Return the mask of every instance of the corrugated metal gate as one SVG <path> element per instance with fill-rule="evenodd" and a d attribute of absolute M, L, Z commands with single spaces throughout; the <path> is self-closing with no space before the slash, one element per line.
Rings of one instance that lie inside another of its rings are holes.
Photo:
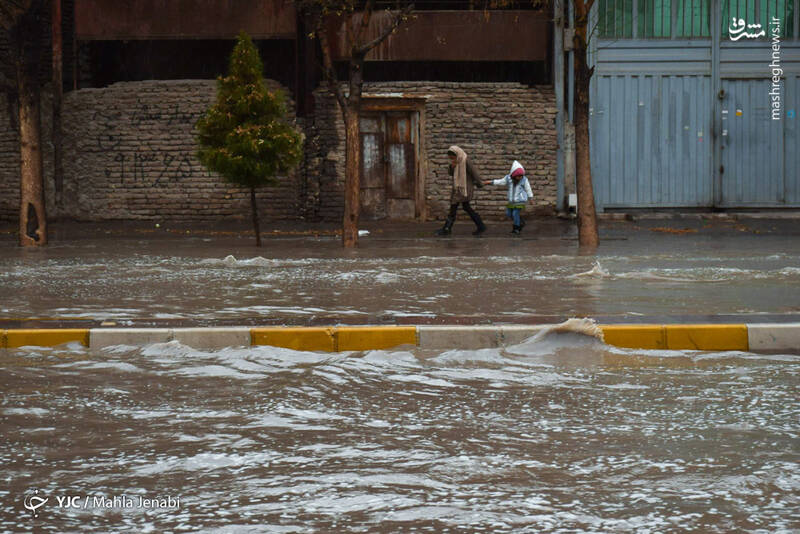
<path fill-rule="evenodd" d="M 630 207 L 669 207 L 710 205 L 712 201 L 711 144 L 709 140 L 710 118 L 710 78 L 702 76 L 605 75 L 598 77 L 592 103 L 592 145 L 591 149 L 593 179 L 598 204 L 605 208 Z"/>
<path fill-rule="evenodd" d="M 603 38 L 596 40 L 591 59 L 595 67 L 591 90 L 591 137 L 592 173 L 598 209 L 678 207 L 800 207 L 800 147 L 796 114 L 800 109 L 800 45 L 797 22 L 800 0 L 604 0 L 597 3 L 593 22 Z M 768 21 L 779 19 L 780 109 L 777 119 L 772 113 L 773 74 L 771 65 L 774 41 Z M 764 21 L 765 36 L 732 39 L 740 19 L 754 25 Z"/>
<path fill-rule="evenodd" d="M 769 101 L 764 98 L 770 91 L 771 80 L 722 80 L 722 131 L 721 140 L 722 162 L 720 170 L 721 178 L 721 206 L 781 206 L 787 204 L 783 155 L 785 150 L 784 131 L 785 121 L 772 121 Z"/>

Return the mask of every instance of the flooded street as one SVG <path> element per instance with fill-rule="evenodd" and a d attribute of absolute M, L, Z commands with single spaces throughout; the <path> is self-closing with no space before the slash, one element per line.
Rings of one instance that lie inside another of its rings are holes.
<path fill-rule="evenodd" d="M 232 347 L 207 353 L 174 342 L 137 346 L 0 349 L 0 479 L 0 532 L 107 532 L 330 533 L 351 532 L 788 533 L 800 530 L 800 356 L 625 350 L 604 345 L 592 337 L 545 332 L 521 345 L 499 349 L 428 351 L 418 349 L 317 354 L 270 347 Z M 590 316 L 622 321 L 738 315 L 749 320 L 792 320 L 800 310 L 800 240 L 792 233 L 738 234 L 731 230 L 677 236 L 649 230 L 607 230 L 597 254 L 582 254 L 569 233 L 538 231 L 532 222 L 521 239 L 460 236 L 438 240 L 410 231 L 396 235 L 376 231 L 354 251 L 344 251 L 334 235 L 273 237 L 259 250 L 248 237 L 200 235 L 151 239 L 120 234 L 57 241 L 42 251 L 4 245 L 0 261 L 0 319 L 11 328 L 53 320 L 125 325 L 416 324 L 462 324 L 556 322 L 551 318 Z"/>
<path fill-rule="evenodd" d="M 112 320 L 123 326 L 129 321 L 153 320 L 216 324 L 302 324 L 423 322 L 436 320 L 447 323 L 457 318 L 463 322 L 518 321 L 527 317 L 616 316 L 626 320 L 655 315 L 790 314 L 800 312 L 800 239 L 785 236 L 736 234 L 676 236 L 647 231 L 607 237 L 596 255 L 580 255 L 573 240 L 534 229 L 521 239 L 456 237 L 447 239 L 420 238 L 407 232 L 396 237 L 387 232 L 362 238 L 359 250 L 343 251 L 337 236 L 268 239 L 263 248 L 252 247 L 250 238 L 225 239 L 193 236 L 166 239 L 104 238 L 56 242 L 43 251 L 8 247 L 0 259 L 0 318 L 46 318 Z"/>
<path fill-rule="evenodd" d="M 80 346 L 2 351 L 0 422 L 2 474 L 0 532 L 492 532 L 619 532 L 790 533 L 800 528 L 800 442 L 798 432 L 800 357 L 723 353 L 629 351 L 571 335 L 545 336 L 518 347 L 423 354 L 399 350 L 327 355 L 258 346 L 203 353 L 174 342 L 140 347 L 117 346 L 94 352 Z M 24 508 L 36 491 L 46 502 L 33 513 Z"/>

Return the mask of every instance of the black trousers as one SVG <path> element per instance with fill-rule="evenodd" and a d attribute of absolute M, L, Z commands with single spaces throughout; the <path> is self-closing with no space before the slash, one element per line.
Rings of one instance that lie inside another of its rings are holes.
<path fill-rule="evenodd" d="M 470 206 L 470 202 L 466 201 L 461 203 L 464 210 L 470 217 L 476 225 L 481 226 L 482 222 L 480 217 L 476 211 Z M 458 202 L 450 205 L 450 211 L 448 217 L 451 221 L 455 221 L 458 206 Z"/>

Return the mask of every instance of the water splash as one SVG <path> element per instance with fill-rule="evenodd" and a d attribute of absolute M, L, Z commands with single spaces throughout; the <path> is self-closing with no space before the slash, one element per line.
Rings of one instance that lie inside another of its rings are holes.
<path fill-rule="evenodd" d="M 543 355 L 556 355 L 561 349 L 582 349 L 585 354 L 585 349 L 598 349 L 609 348 L 604 344 L 603 331 L 592 318 L 571 318 L 564 322 L 547 328 L 541 331 L 519 344 L 507 347 L 506 352 L 513 354 L 526 356 Z"/>
<path fill-rule="evenodd" d="M 611 276 L 608 270 L 607 270 L 601 265 L 599 261 L 596 261 L 591 269 L 585 272 L 574 274 L 567 278 L 607 278 Z"/>

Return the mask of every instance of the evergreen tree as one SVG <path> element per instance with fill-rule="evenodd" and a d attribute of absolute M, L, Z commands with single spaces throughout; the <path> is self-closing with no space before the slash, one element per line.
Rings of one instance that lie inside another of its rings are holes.
<path fill-rule="evenodd" d="M 285 95 L 279 90 L 271 91 L 267 89 L 262 78 L 263 66 L 258 52 L 251 39 L 245 32 L 241 32 L 230 59 L 228 76 L 218 78 L 217 101 L 197 123 L 199 148 L 198 157 L 205 167 L 220 174 L 228 181 L 250 189 L 253 222 L 257 246 L 261 246 L 259 219 L 254 188 L 264 185 L 273 185 L 277 183 L 276 175 L 288 172 L 301 161 L 304 136 L 292 125 L 286 121 Z"/>

